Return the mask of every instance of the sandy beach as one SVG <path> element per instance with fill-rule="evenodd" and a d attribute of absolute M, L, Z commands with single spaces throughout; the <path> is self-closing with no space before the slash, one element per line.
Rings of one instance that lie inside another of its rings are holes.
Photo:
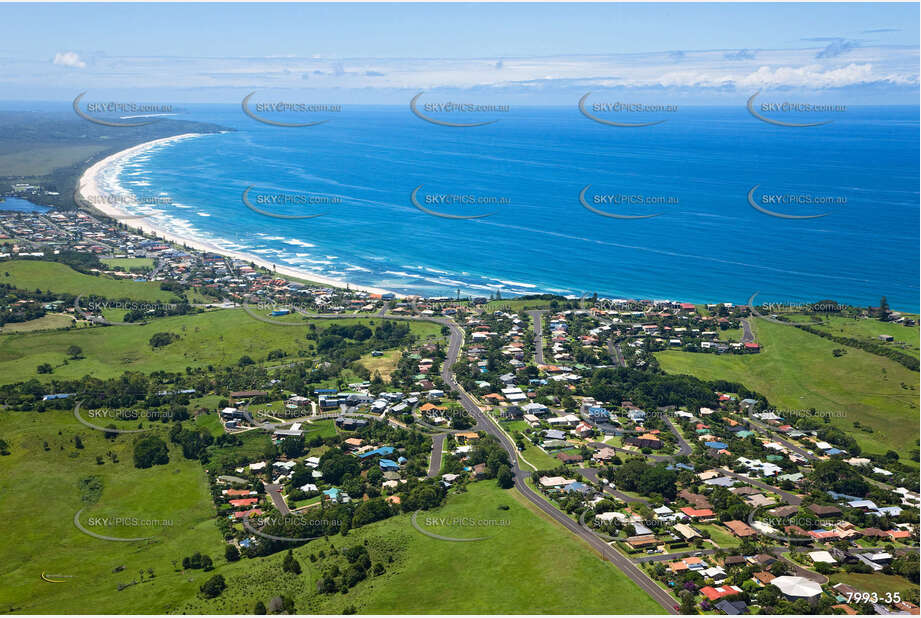
<path fill-rule="evenodd" d="M 116 153 L 101 160 L 90 167 L 83 173 L 78 184 L 77 194 L 81 201 L 98 211 L 124 224 L 130 228 L 200 251 L 206 251 L 253 263 L 272 271 L 274 265 L 274 271 L 280 275 L 297 278 L 326 286 L 352 289 L 374 293 L 392 293 L 388 290 L 369 286 L 356 285 L 346 281 L 325 277 L 306 270 L 275 264 L 261 257 L 218 247 L 202 239 L 181 237 L 161 227 L 151 218 L 138 216 L 119 207 L 119 199 L 105 199 L 105 190 L 100 186 L 99 177 L 105 169 L 126 159 L 150 150 L 155 147 L 201 136 L 205 134 L 188 133 L 143 143 Z"/>

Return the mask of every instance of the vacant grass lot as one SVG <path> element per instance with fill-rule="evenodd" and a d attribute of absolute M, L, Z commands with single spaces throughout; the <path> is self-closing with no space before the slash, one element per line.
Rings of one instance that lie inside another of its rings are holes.
<path fill-rule="evenodd" d="M 156 282 L 137 282 L 102 276 L 87 275 L 74 270 L 65 264 L 53 262 L 22 260 L 11 261 L 0 263 L 0 283 L 11 285 L 17 288 L 30 290 L 39 289 L 74 295 L 85 295 L 94 294 L 112 299 L 123 298 L 151 302 L 156 301 L 169 302 L 176 298 L 174 294 L 160 289 L 160 284 Z"/>
<path fill-rule="evenodd" d="M 917 591 L 917 587 L 912 585 L 909 581 L 899 576 L 879 573 L 868 574 L 850 573 L 840 573 L 829 576 L 831 584 L 842 583 L 850 585 L 862 592 L 876 593 L 881 599 L 887 593 L 900 593 L 902 600 L 906 599 L 912 590 Z"/>
<path fill-rule="evenodd" d="M 217 569 L 227 580 L 228 588 L 219 600 L 207 601 L 197 599 L 177 609 L 183 613 L 250 612 L 257 599 L 267 604 L 271 597 L 282 594 L 293 597 L 297 613 L 339 613 L 352 604 L 359 613 L 403 614 L 564 613 L 654 613 L 662 609 L 611 564 L 603 561 L 572 535 L 543 517 L 515 490 L 499 490 L 492 480 L 469 485 L 467 493 L 451 495 L 444 506 L 432 512 L 421 512 L 416 520 L 421 527 L 444 536 L 460 538 L 490 537 L 483 541 L 449 542 L 426 537 L 411 526 L 409 515 L 403 515 L 348 532 L 348 537 L 332 536 L 331 542 L 338 550 L 366 542 L 373 561 L 384 561 L 386 574 L 364 580 L 346 594 L 318 595 L 314 587 L 325 562 L 310 563 L 309 554 L 328 553 L 331 543 L 316 541 L 293 551 L 305 571 L 298 577 L 280 572 L 281 555 L 254 561 L 245 561 Z M 461 526 L 441 525 L 430 518 L 465 518 L 480 520 L 508 520 L 508 526 Z"/>
<path fill-rule="evenodd" d="M 918 327 L 907 327 L 900 324 L 889 322 L 884 322 L 874 319 L 857 319 L 835 316 L 823 317 L 820 322 L 813 322 L 810 317 L 801 315 L 791 316 L 792 320 L 808 324 L 836 336 L 849 337 L 896 349 L 917 358 L 919 357 L 919 337 L 921 333 Z M 894 339 L 892 343 L 880 341 L 879 335 L 891 335 Z M 918 316 L 908 316 L 916 319 Z"/>
<path fill-rule="evenodd" d="M 47 381 L 55 377 L 78 378 L 88 374 L 101 378 L 115 377 L 126 371 L 181 371 L 188 367 L 203 367 L 235 364 L 242 356 L 247 355 L 257 362 L 264 362 L 269 351 L 284 350 L 292 361 L 297 360 L 300 350 L 310 355 L 313 343 L 306 339 L 307 324 L 286 327 L 269 324 L 254 319 L 241 309 L 211 311 L 200 314 L 162 318 L 143 325 L 96 327 L 76 330 L 33 333 L 0 334 L 0 374 L 4 383 L 15 382 L 36 377 Z M 440 326 L 428 323 L 410 323 L 411 330 L 423 339 L 429 336 L 440 337 Z M 171 332 L 181 337 L 167 346 L 154 349 L 149 344 L 150 336 L 161 332 Z M 84 358 L 67 361 L 67 347 L 77 345 L 82 349 Z M 54 367 L 54 374 L 37 375 L 36 366 L 47 362 Z M 337 320 L 335 324 L 370 323 L 369 319 Z M 332 324 L 330 320 L 318 320 L 317 325 L 321 330 Z"/>
<path fill-rule="evenodd" d="M 792 327 L 756 319 L 752 323 L 764 351 L 751 355 L 720 355 L 665 351 L 656 355 L 663 369 L 669 373 L 694 375 L 704 380 L 721 379 L 736 381 L 764 394 L 775 407 L 783 409 L 815 409 L 825 411 L 844 411 L 844 416 L 832 416 L 831 422 L 855 437 L 863 449 L 875 453 L 883 453 L 892 448 L 897 448 L 906 460 L 917 439 L 919 375 L 892 361 L 851 347 L 843 356 L 835 357 L 832 352 L 841 345 Z M 873 434 L 856 430 L 853 426 L 854 420 L 873 428 Z"/>
<path fill-rule="evenodd" d="M 179 450 L 171 448 L 169 464 L 142 470 L 133 467 L 132 455 L 133 436 L 121 435 L 113 441 L 77 422 L 69 411 L 40 413 L 3 413 L 0 417 L 0 436 L 9 443 L 11 455 L 0 458 L 3 472 L 0 476 L 0 516 L 4 522 L 6 541 L 0 545 L 0 609 L 26 613 L 161 613 L 194 595 L 207 575 L 199 572 L 176 573 L 171 562 L 197 551 L 209 554 L 218 565 L 224 561 L 222 541 L 213 520 L 214 513 L 201 464 L 183 458 Z M 96 504 L 82 502 L 77 482 L 90 475 L 99 475 L 104 488 Z M 167 520 L 171 525 L 91 525 L 90 517 L 116 517 Z M 74 526 L 73 517 L 82 507 L 81 523 L 90 530 L 103 535 L 123 538 L 152 537 L 149 542 L 119 542 L 102 540 L 85 535 Z M 63 584 L 42 582 L 41 573 L 62 576 Z M 168 426 L 156 424 L 154 431 L 165 436 Z M 85 448 L 77 449 L 73 439 L 79 435 Z M 118 464 L 105 457 L 108 451 L 117 454 Z M 139 581 L 119 592 L 118 586 Z M 96 455 L 103 456 L 103 465 L 96 464 Z M 145 570 L 142 583 L 138 571 Z M 155 571 L 151 579 L 147 569 Z"/>
<path fill-rule="evenodd" d="M 391 375 L 398 365 L 401 355 L 400 350 L 390 350 L 382 353 L 382 355 L 377 357 L 367 354 L 361 358 L 360 363 L 370 371 L 372 376 L 378 371 L 385 382 L 389 382 Z"/>
<path fill-rule="evenodd" d="M 154 259 L 150 258 L 109 258 L 100 260 L 102 263 L 111 268 L 121 268 L 127 272 L 129 272 L 133 269 L 144 269 L 151 270 L 154 266 Z"/>
<path fill-rule="evenodd" d="M 56 330 L 69 328 L 73 322 L 72 316 L 61 314 L 47 314 L 44 316 L 23 322 L 13 322 L 5 324 L 0 330 L 1 333 L 29 332 L 45 330 Z"/>

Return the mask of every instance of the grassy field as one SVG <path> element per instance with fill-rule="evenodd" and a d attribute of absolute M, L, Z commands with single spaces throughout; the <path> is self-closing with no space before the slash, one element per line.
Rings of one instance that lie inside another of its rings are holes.
<path fill-rule="evenodd" d="M 825 317 L 818 323 L 812 321 L 809 316 L 797 315 L 791 316 L 792 320 L 808 324 L 836 336 L 849 337 L 889 347 L 894 347 L 898 350 L 915 357 L 919 358 L 919 337 L 921 333 L 918 327 L 908 327 L 892 322 L 884 322 L 874 319 L 855 319 L 836 316 Z M 891 343 L 884 342 L 879 340 L 879 335 L 892 335 L 895 341 Z"/>
<path fill-rule="evenodd" d="M 879 573 L 868 574 L 850 573 L 839 573 L 828 576 L 832 584 L 843 583 L 850 585 L 862 592 L 877 593 L 881 598 L 887 593 L 899 592 L 903 601 L 912 590 L 918 590 L 909 581 L 899 576 Z"/>
<path fill-rule="evenodd" d="M 753 327 L 764 350 L 760 354 L 748 355 L 698 354 L 674 351 L 661 352 L 656 355 L 662 368 L 669 373 L 694 375 L 702 379 L 723 379 L 739 382 L 767 396 L 772 405 L 780 409 L 799 410 L 810 408 L 825 411 L 843 412 L 843 416 L 831 416 L 832 423 L 854 436 L 865 451 L 881 454 L 894 447 L 905 456 L 916 446 L 919 375 L 892 361 L 851 347 L 842 357 L 835 357 L 831 352 L 841 345 L 789 326 L 754 319 Z M 874 434 L 853 429 L 854 420 L 873 428 Z"/>
<path fill-rule="evenodd" d="M 162 318 L 145 325 L 100 327 L 64 331 L 0 334 L 0 374 L 5 382 L 14 382 L 35 377 L 47 380 L 56 377 L 78 378 L 88 374 L 103 378 L 120 375 L 125 371 L 180 371 L 187 367 L 201 367 L 233 364 L 246 354 L 258 363 L 264 361 L 268 352 L 279 349 L 288 353 L 291 362 L 298 359 L 298 352 L 313 347 L 306 339 L 307 326 L 280 327 L 253 319 L 241 309 L 212 311 L 200 314 Z M 160 332 L 169 332 L 179 335 L 180 339 L 164 347 L 154 349 L 148 344 L 152 335 Z M 411 330 L 424 339 L 429 336 L 440 337 L 440 326 L 422 322 L 410 324 Z M 82 348 L 84 358 L 64 364 L 70 344 Z M 46 361 L 54 367 L 54 374 L 37 375 L 35 368 Z M 369 323 L 369 319 L 339 320 L 336 324 Z M 319 320 L 318 326 L 323 329 L 332 322 Z"/>
<path fill-rule="evenodd" d="M 552 301 L 546 300 L 530 300 L 508 299 L 492 300 L 484 304 L 484 309 L 489 312 L 500 310 L 516 312 L 535 309 L 549 309 Z"/>
<path fill-rule="evenodd" d="M 1 333 L 29 332 L 47 330 L 55 330 L 68 328 L 72 325 L 73 317 L 62 314 L 46 314 L 45 316 L 23 322 L 12 322 L 5 325 L 0 329 Z"/>
<path fill-rule="evenodd" d="M 373 562 L 382 561 L 386 568 L 385 574 L 365 580 L 345 594 L 319 595 L 314 588 L 321 569 L 332 563 L 333 558 L 311 563 L 308 556 L 321 550 L 328 554 L 331 544 L 320 540 L 293 551 L 305 571 L 298 577 L 280 572 L 281 555 L 229 565 L 218 570 L 227 579 L 228 589 L 221 598 L 210 601 L 196 599 L 176 610 L 186 613 L 216 613 L 224 611 L 251 611 L 256 600 L 267 603 L 272 596 L 283 594 L 293 597 L 297 613 L 338 613 L 351 604 L 360 613 L 402 614 L 561 613 L 655 613 L 661 609 L 616 569 L 563 529 L 545 519 L 516 491 L 499 490 L 491 480 L 470 485 L 467 492 L 450 496 L 446 505 L 433 512 L 420 513 L 416 522 L 424 529 L 455 538 L 490 537 L 483 541 L 461 543 L 443 541 L 425 536 L 413 528 L 406 514 L 351 531 L 347 537 L 331 537 L 331 543 L 339 550 L 366 542 Z M 456 517 L 509 521 L 507 526 L 453 527 L 426 524 L 426 517 L 452 519 Z M 345 566 L 341 556 L 336 563 Z"/>
<path fill-rule="evenodd" d="M 552 469 L 561 465 L 561 461 L 552 455 L 549 454 L 537 446 L 533 444 L 526 438 L 525 443 L 526 449 L 521 453 L 522 457 L 539 469 Z"/>
<path fill-rule="evenodd" d="M 734 547 L 738 546 L 740 542 L 739 539 L 732 535 L 725 527 L 714 524 L 700 524 L 695 526 L 701 530 L 706 530 L 710 533 L 710 537 L 719 547 L 724 548 Z"/>
<path fill-rule="evenodd" d="M 172 562 L 198 550 L 211 555 L 216 564 L 224 563 L 222 541 L 213 520 L 213 508 L 208 494 L 206 477 L 198 461 L 185 460 L 177 449 L 171 449 L 169 464 L 144 470 L 134 468 L 132 461 L 132 437 L 121 435 L 113 441 L 77 422 L 70 412 L 6 413 L 0 415 L 0 436 L 9 443 L 12 454 L 0 459 L 4 471 L 0 478 L 0 511 L 8 541 L 0 545 L 0 609 L 28 613 L 160 613 L 195 595 L 206 575 L 199 571 L 182 573 L 175 571 Z M 92 526 L 90 517 L 132 517 L 170 521 L 170 525 L 120 526 Z M 101 477 L 104 487 L 96 504 L 82 502 L 77 482 L 93 474 Z M 73 517 L 82 507 L 81 524 L 95 533 L 121 538 L 152 537 L 150 542 L 120 542 L 101 540 L 84 534 L 75 528 Z M 40 579 L 42 573 L 61 575 L 62 583 L 47 583 Z M 79 435 L 85 448 L 75 449 L 74 436 Z M 118 456 L 118 464 L 105 457 L 109 450 Z M 118 590 L 119 585 L 136 581 L 140 583 Z M 96 455 L 103 455 L 105 464 L 96 464 Z M 143 582 L 138 579 L 141 568 L 144 572 Z M 148 569 L 153 569 L 155 577 L 149 578 Z M 154 430 L 165 434 L 166 427 Z"/>
<path fill-rule="evenodd" d="M 120 268 L 130 273 L 132 269 L 144 269 L 149 270 L 154 268 L 154 260 L 151 258 L 109 258 L 100 260 L 102 263 L 111 268 Z"/>
<path fill-rule="evenodd" d="M 95 294 L 108 298 L 129 298 L 140 301 L 170 301 L 176 298 L 174 294 L 160 289 L 160 284 L 155 282 L 135 282 L 101 276 L 97 277 L 78 272 L 63 263 L 22 260 L 13 260 L 0 264 L 0 282 L 18 288 L 30 290 L 39 289 L 74 295 L 84 295 Z"/>
<path fill-rule="evenodd" d="M 375 357 L 370 354 L 363 356 L 359 362 L 370 371 L 372 376 L 378 371 L 385 382 L 390 382 L 390 376 L 397 367 L 401 356 L 400 350 L 390 350 L 382 353 L 382 355 Z"/>

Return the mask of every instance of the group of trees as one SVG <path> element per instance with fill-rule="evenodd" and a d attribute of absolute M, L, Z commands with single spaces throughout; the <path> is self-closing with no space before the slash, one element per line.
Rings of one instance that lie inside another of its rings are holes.
<path fill-rule="evenodd" d="M 169 461 L 169 455 L 167 445 L 163 440 L 156 436 L 145 436 L 140 438 L 135 442 L 133 452 L 135 468 L 149 468 L 155 465 L 166 465 Z"/>
<path fill-rule="evenodd" d="M 674 500 L 677 494 L 677 473 L 672 470 L 668 470 L 664 464 L 648 465 L 643 459 L 630 459 L 620 466 L 606 469 L 606 477 L 614 481 L 619 488 L 649 496 L 657 495 L 669 501 Z"/>

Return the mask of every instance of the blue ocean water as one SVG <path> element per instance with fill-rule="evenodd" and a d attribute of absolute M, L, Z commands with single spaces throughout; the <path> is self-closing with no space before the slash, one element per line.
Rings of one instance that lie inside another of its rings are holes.
<path fill-rule="evenodd" d="M 743 107 L 685 108 L 652 128 L 615 128 L 592 122 L 573 108 L 524 108 L 502 115 L 498 123 L 474 128 L 439 127 L 412 115 L 407 107 L 347 108 L 322 126 L 283 129 L 255 122 L 234 106 L 192 108 L 187 118 L 214 122 L 236 130 L 175 143 L 141 154 L 119 171 L 119 184 L 135 193 L 167 194 L 174 203 L 160 209 L 159 223 L 286 266 L 401 293 L 489 295 L 499 289 L 504 296 L 544 291 L 578 295 L 743 303 L 757 291 L 763 301 L 804 303 L 827 298 L 858 305 L 876 305 L 884 294 L 893 308 L 919 310 L 919 128 L 917 107 L 852 107 L 825 126 L 808 128 L 778 127 L 755 120 Z M 310 208 L 262 206 L 274 213 L 325 212 L 323 216 L 295 221 L 268 217 L 246 208 L 240 194 L 251 185 L 254 194 L 304 194 L 337 196 L 341 203 Z M 830 215 L 805 221 L 771 217 L 751 207 L 746 195 L 757 184 L 759 193 L 833 196 L 838 201 L 827 207 L 765 206 L 779 212 Z M 451 220 L 428 215 L 409 202 L 412 190 L 421 185 L 420 195 L 459 194 L 504 198 L 497 207 L 427 205 L 441 213 L 496 213 L 476 220 Z M 587 196 L 617 194 L 662 197 L 662 206 L 594 207 L 611 212 L 661 215 L 644 219 L 614 219 L 592 213 L 579 202 L 579 193 L 590 184 Z"/>

